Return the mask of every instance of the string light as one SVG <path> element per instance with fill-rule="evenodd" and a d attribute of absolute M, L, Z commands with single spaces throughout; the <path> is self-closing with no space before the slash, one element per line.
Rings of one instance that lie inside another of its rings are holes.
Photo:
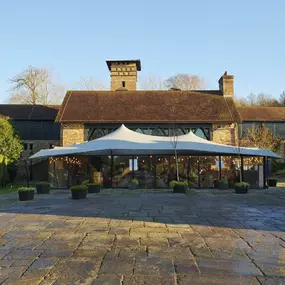
<path fill-rule="evenodd" d="M 50 157 L 49 163 L 60 161 L 65 162 L 69 164 L 78 165 L 82 165 L 82 163 L 78 158 L 74 157 Z"/>

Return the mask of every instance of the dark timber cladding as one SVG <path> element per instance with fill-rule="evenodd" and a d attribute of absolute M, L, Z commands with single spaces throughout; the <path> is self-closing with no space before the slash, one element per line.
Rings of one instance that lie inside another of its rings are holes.
<path fill-rule="evenodd" d="M 134 123 L 138 122 L 143 123 L 219 123 L 240 122 L 241 118 L 235 106 L 232 98 L 223 96 L 219 91 L 170 91 L 68 91 L 57 117 L 56 121 L 64 123 L 70 122 L 95 123 L 126 123 L 130 122 Z"/>

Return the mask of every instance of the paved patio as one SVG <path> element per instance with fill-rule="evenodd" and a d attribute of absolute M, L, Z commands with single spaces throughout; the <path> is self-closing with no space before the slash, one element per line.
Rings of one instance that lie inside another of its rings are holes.
<path fill-rule="evenodd" d="M 227 284 L 260 284 L 264 285 L 285 284 L 285 189 L 253 190 L 247 195 L 237 195 L 229 191 L 215 191 L 205 190 L 193 191 L 188 195 L 163 193 L 159 194 L 129 195 L 116 195 L 92 194 L 85 200 L 71 200 L 68 191 L 54 191 L 49 195 L 36 195 L 34 201 L 24 202 L 17 202 L 17 192 L 0 196 L 0 284 L 42 285 L 61 284 L 121 284 L 125 285 L 140 284 L 162 285 L 175 284 Z"/>

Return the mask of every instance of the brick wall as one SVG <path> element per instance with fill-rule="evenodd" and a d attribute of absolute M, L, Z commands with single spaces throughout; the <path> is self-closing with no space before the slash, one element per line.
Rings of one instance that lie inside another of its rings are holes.
<path fill-rule="evenodd" d="M 238 136 L 238 130 L 236 124 L 213 124 L 213 141 L 217 143 L 225 144 L 230 145 L 236 145 L 237 140 Z"/>
<path fill-rule="evenodd" d="M 62 124 L 61 127 L 61 146 L 70 146 L 76 142 L 77 143 L 81 143 L 85 141 L 85 138 L 84 133 L 85 135 L 84 128 L 84 124 L 82 123 L 70 123 L 68 124 Z"/>

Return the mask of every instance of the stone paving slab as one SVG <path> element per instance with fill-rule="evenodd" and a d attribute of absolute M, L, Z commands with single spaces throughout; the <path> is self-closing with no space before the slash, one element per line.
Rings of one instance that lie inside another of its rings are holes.
<path fill-rule="evenodd" d="M 56 285 L 61 284 L 152 284 L 188 284 L 253 284 L 266 285 L 285 284 L 285 189 L 277 188 L 268 190 L 250 190 L 248 195 L 237 195 L 231 191 L 204 190 L 188 192 L 186 196 L 181 194 L 177 195 L 168 192 L 154 194 L 134 192 L 129 191 L 119 195 L 114 190 L 99 194 L 89 195 L 87 199 L 75 201 L 70 199 L 69 191 L 51 191 L 51 195 L 35 195 L 35 201 L 17 202 L 17 192 L 0 196 L 0 284 Z"/>

